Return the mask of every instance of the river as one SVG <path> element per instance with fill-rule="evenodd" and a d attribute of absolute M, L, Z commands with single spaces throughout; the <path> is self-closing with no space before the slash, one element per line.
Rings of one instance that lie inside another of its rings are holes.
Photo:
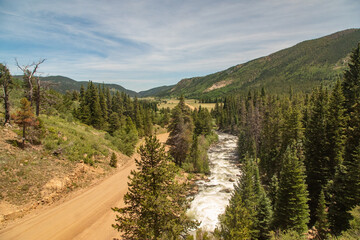
<path fill-rule="evenodd" d="M 230 198 L 232 190 L 234 189 L 234 184 L 240 173 L 240 168 L 236 165 L 237 161 L 236 155 L 237 137 L 226 133 L 217 132 L 219 139 L 218 143 L 215 144 L 209 148 L 208 153 L 211 173 L 207 181 L 201 180 L 196 182 L 199 188 L 199 192 L 194 197 L 188 213 L 201 223 L 200 228 L 207 231 L 213 231 L 218 223 L 218 216 L 224 212 Z"/>

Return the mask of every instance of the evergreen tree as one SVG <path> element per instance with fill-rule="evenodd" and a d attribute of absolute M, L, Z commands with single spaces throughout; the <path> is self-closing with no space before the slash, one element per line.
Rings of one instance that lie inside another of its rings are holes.
<path fill-rule="evenodd" d="M 2 87 L 3 91 L 3 95 L 0 95 L 0 99 L 1 97 L 4 101 L 4 105 L 5 115 L 4 126 L 6 123 L 10 123 L 10 101 L 9 96 L 13 86 L 13 82 L 9 71 L 7 67 L 5 65 L 1 64 L 0 65 L 0 86 Z"/>
<path fill-rule="evenodd" d="M 255 233 L 253 239 L 269 239 L 270 235 L 269 233 L 270 229 L 270 225 L 272 218 L 272 213 L 271 204 L 269 199 L 266 195 L 266 193 L 263 187 L 262 186 L 259 174 L 259 171 L 256 163 L 254 161 L 254 183 L 255 187 L 256 203 L 257 205 L 255 209 L 254 220 L 253 219 L 254 225 L 254 230 L 253 232 Z"/>
<path fill-rule="evenodd" d="M 112 100 L 110 92 L 110 89 L 107 87 L 105 91 L 105 95 L 107 107 L 108 112 L 107 115 L 108 113 L 108 117 L 109 119 L 112 112 Z"/>
<path fill-rule="evenodd" d="M 105 92 L 104 84 L 102 90 L 99 84 L 98 92 L 99 90 L 99 101 L 101 112 L 102 118 L 104 122 L 107 122 L 108 118 L 108 109 L 107 102 L 106 100 L 104 90 Z"/>
<path fill-rule="evenodd" d="M 212 124 L 211 126 L 212 121 L 211 116 L 209 112 L 206 108 L 201 108 L 201 106 L 200 105 L 198 112 L 194 111 L 196 114 L 197 112 L 196 117 L 194 121 L 195 123 L 195 128 L 194 130 L 195 134 L 199 135 L 203 134 L 204 135 L 208 135 L 210 134 L 212 129 Z"/>
<path fill-rule="evenodd" d="M 115 134 L 113 133 L 118 130 L 121 126 L 120 119 L 119 120 L 119 115 L 116 113 L 114 112 L 110 115 L 109 120 L 109 126 L 108 131 L 111 135 Z"/>
<path fill-rule="evenodd" d="M 118 167 L 117 166 L 117 158 L 115 153 L 113 152 L 111 156 L 110 162 L 109 165 L 114 168 Z"/>
<path fill-rule="evenodd" d="M 197 224 L 189 219 L 186 215 L 187 203 L 184 186 L 179 184 L 174 180 L 176 172 L 176 168 L 166 153 L 164 148 L 156 138 L 151 136 L 145 140 L 145 145 L 141 146 L 139 151 L 141 159 L 136 161 L 138 171 L 132 171 L 129 180 L 129 190 L 124 199 L 126 207 L 122 208 L 113 208 L 113 210 L 119 213 L 116 218 L 117 223 L 112 226 L 122 232 L 124 239 L 177 239 L 181 236 L 186 235 L 188 231 L 194 229 Z"/>
<path fill-rule="evenodd" d="M 113 133 L 113 134 L 115 138 L 114 144 L 120 151 L 128 156 L 130 156 L 134 153 L 134 149 L 138 140 L 138 134 L 135 126 L 132 121 L 130 117 L 127 117 L 126 121 L 126 125 Z"/>
<path fill-rule="evenodd" d="M 335 86 L 331 94 L 329 102 L 329 107 L 327 119 L 326 135 L 327 143 L 327 155 L 329 159 L 329 179 L 333 179 L 335 174 L 335 170 L 338 165 L 343 161 L 344 150 L 345 136 L 345 132 L 346 120 L 344 114 L 344 110 L 343 106 L 344 102 L 344 97 L 342 93 L 341 83 L 338 81 Z"/>
<path fill-rule="evenodd" d="M 328 214 L 327 214 L 325 198 L 324 193 L 324 191 L 322 190 L 319 197 L 319 202 L 318 207 L 316 211 L 316 218 L 317 220 L 315 224 L 315 228 L 317 229 L 317 235 L 318 239 L 328 239 L 329 229 Z"/>
<path fill-rule="evenodd" d="M 283 119 L 279 103 L 274 97 L 271 97 L 266 103 L 263 119 L 263 125 L 261 135 L 260 160 L 259 166 L 262 173 L 264 182 L 269 183 L 274 175 L 275 174 L 280 172 L 280 153 L 282 140 L 281 131 L 283 124 Z"/>
<path fill-rule="evenodd" d="M 142 116 L 140 107 L 137 96 L 136 98 L 135 96 L 134 103 L 134 122 L 138 131 L 140 137 L 144 135 L 144 131 L 143 120 L 144 116 Z"/>
<path fill-rule="evenodd" d="M 345 158 L 343 164 L 340 165 L 337 170 L 334 182 L 331 203 L 329 209 L 329 219 L 332 233 L 339 235 L 343 231 L 349 228 L 349 220 L 351 220 L 351 215 L 349 211 L 357 205 L 359 205 L 360 199 L 360 143 L 357 148 L 353 153 L 352 158 Z"/>
<path fill-rule="evenodd" d="M 191 165 L 186 168 L 184 166 L 184 170 L 198 173 L 204 173 L 209 175 L 210 171 L 207 152 L 205 148 L 203 146 L 205 143 L 205 138 L 203 135 L 199 136 L 198 137 L 195 133 L 193 136 L 193 142 L 191 148 L 190 153 L 186 161 L 186 164 Z"/>
<path fill-rule="evenodd" d="M 344 80 L 342 83 L 343 94 L 345 98 L 345 102 L 344 105 L 347 112 L 348 113 L 352 112 L 352 110 L 360 96 L 360 87 L 359 89 L 360 83 L 360 41 L 356 49 L 354 49 L 351 55 L 350 59 L 349 68 L 344 74 Z"/>
<path fill-rule="evenodd" d="M 252 223 L 250 214 L 246 207 L 245 207 L 240 195 L 238 192 L 234 192 L 230 200 L 228 205 L 225 210 L 225 213 L 219 216 L 219 234 L 223 240 L 228 240 L 239 239 L 250 240 L 251 238 L 250 230 L 252 226 Z"/>
<path fill-rule="evenodd" d="M 147 109 L 143 111 L 145 111 L 145 112 L 143 116 L 143 120 L 144 124 L 143 127 L 144 133 L 146 136 L 150 136 L 152 133 L 152 128 L 153 124 L 151 118 L 151 114 L 149 110 L 150 109 Z"/>
<path fill-rule="evenodd" d="M 83 85 L 82 84 L 80 89 L 79 104 L 80 102 L 78 110 L 76 111 L 77 115 L 75 116 L 82 122 L 88 124 L 89 122 L 90 115 L 89 110 L 86 104 L 85 93 L 86 95 L 85 90 Z"/>
<path fill-rule="evenodd" d="M 89 111 L 89 124 L 96 128 L 101 129 L 103 126 L 104 122 L 103 120 L 102 113 L 100 105 L 98 91 L 93 83 L 90 81 L 88 85 L 88 88 L 85 95 L 85 102 L 88 107 Z"/>
<path fill-rule="evenodd" d="M 360 42 L 356 48 L 352 53 L 349 65 L 349 69 L 345 71 L 344 78 L 342 85 L 343 94 L 345 98 L 344 104 L 345 108 L 345 113 L 347 120 L 347 127 L 345 131 L 346 136 L 344 158 L 343 163 L 338 168 L 336 173 L 332 190 L 333 192 L 331 202 L 329 209 L 329 218 L 332 232 L 337 235 L 348 228 L 351 216 L 349 212 L 352 208 L 360 202 L 360 145 L 359 147 L 360 139 L 360 48 Z"/>
<path fill-rule="evenodd" d="M 301 117 L 301 113 L 298 108 L 299 107 L 295 106 L 290 105 L 285 113 L 284 120 L 284 124 L 282 133 L 282 147 L 283 151 L 282 152 L 286 151 L 287 147 L 295 143 L 300 143 L 303 139 L 303 134 L 304 130 L 302 126 Z"/>
<path fill-rule="evenodd" d="M 296 147 L 290 146 L 285 153 L 283 161 L 282 170 L 280 174 L 279 187 L 276 200 L 274 216 L 274 222 L 275 228 L 282 230 L 293 230 L 299 233 L 304 233 L 307 229 L 307 224 L 309 221 L 309 208 L 307 204 L 308 198 L 307 185 L 306 187 L 305 179 L 304 168 L 297 156 Z"/>
<path fill-rule="evenodd" d="M 319 196 L 322 189 L 327 183 L 329 179 L 330 165 L 328 157 L 327 147 L 328 145 L 326 135 L 327 137 L 327 128 L 328 102 L 327 91 L 321 87 L 313 92 L 312 101 L 311 113 L 305 133 L 305 162 L 307 178 L 306 178 L 309 194 L 310 222 L 310 226 L 316 222 L 316 209 L 318 205 Z"/>
<path fill-rule="evenodd" d="M 119 91 L 116 91 L 115 96 L 114 94 L 111 101 L 112 103 L 112 112 L 114 112 L 118 114 L 119 114 L 120 117 L 123 113 L 124 112 L 123 101 L 121 97 L 121 95 Z"/>
<path fill-rule="evenodd" d="M 15 123 L 22 127 L 22 136 L 23 134 L 22 141 L 22 147 L 26 146 L 25 145 L 26 135 L 26 131 L 28 127 L 38 125 L 38 122 L 35 117 L 32 111 L 32 109 L 29 101 L 25 98 L 24 98 L 19 102 L 21 103 L 20 110 L 14 115 L 11 117 L 14 119 Z"/>
<path fill-rule="evenodd" d="M 170 123 L 168 129 L 170 133 L 167 142 L 170 146 L 170 153 L 174 159 L 175 163 L 180 167 L 184 161 L 189 153 L 192 144 L 193 126 L 193 122 L 191 116 L 190 108 L 185 105 L 185 101 L 183 97 L 181 97 L 179 102 L 177 106 L 173 109 Z"/>
<path fill-rule="evenodd" d="M 234 192 L 227 210 L 225 213 L 224 219 L 231 219 L 235 216 L 237 211 L 244 211 L 242 208 L 246 209 L 251 224 L 245 226 L 252 239 L 269 239 L 269 232 L 272 213 L 270 202 L 261 184 L 258 169 L 256 162 L 247 156 L 244 160 L 245 162 L 242 174 L 239 180 L 235 186 Z M 232 231 L 237 232 L 237 229 Z"/>

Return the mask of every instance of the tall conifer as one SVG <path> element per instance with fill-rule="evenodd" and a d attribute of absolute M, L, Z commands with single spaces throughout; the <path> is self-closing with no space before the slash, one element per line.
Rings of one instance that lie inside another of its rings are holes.
<path fill-rule="evenodd" d="M 307 178 L 306 177 L 309 193 L 310 225 L 314 224 L 316 220 L 316 209 L 318 205 L 319 196 L 322 189 L 327 183 L 330 170 L 329 160 L 327 156 L 327 131 L 328 101 L 327 91 L 322 86 L 316 90 L 313 93 L 311 101 L 312 101 L 310 116 L 305 133 L 305 162 Z"/>
<path fill-rule="evenodd" d="M 126 207 L 120 209 L 115 207 L 113 210 L 120 214 L 116 218 L 117 223 L 112 226 L 122 232 L 124 239 L 177 239 L 181 236 L 186 235 L 188 231 L 195 228 L 196 223 L 190 220 L 186 215 L 187 200 L 184 186 L 179 184 L 174 180 L 176 172 L 176 168 L 166 153 L 164 148 L 156 137 L 151 136 L 145 140 L 145 145 L 140 147 L 139 153 L 141 157 L 140 161 L 135 159 L 138 171 L 132 171 L 129 180 L 129 190 L 124 199 Z"/>
<path fill-rule="evenodd" d="M 309 208 L 307 204 L 308 198 L 307 185 L 306 187 L 304 169 L 302 162 L 298 159 L 296 149 L 293 145 L 287 149 L 284 156 L 282 168 L 279 181 L 279 187 L 276 200 L 274 215 L 274 224 L 277 229 L 284 230 L 294 230 L 299 233 L 304 233 L 307 229 L 307 224 L 309 221 Z"/>

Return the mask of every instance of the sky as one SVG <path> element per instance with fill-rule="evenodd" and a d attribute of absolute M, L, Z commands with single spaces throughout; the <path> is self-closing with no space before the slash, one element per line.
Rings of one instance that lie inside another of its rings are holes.
<path fill-rule="evenodd" d="M 80 81 L 92 81 L 118 84 L 128 89 L 137 91 L 146 90 L 159 86 L 175 84 L 183 78 L 207 75 L 292 46 L 302 41 L 321 37 L 339 31 L 351 28 L 360 28 L 360 0 L 178 0 L 16 0 L 0 0 L 0 62 L 6 64 L 13 75 L 21 74 L 15 63 L 15 57 L 21 65 L 27 65 L 44 58 L 47 60 L 40 66 L 38 71 L 42 76 L 61 75 Z"/>

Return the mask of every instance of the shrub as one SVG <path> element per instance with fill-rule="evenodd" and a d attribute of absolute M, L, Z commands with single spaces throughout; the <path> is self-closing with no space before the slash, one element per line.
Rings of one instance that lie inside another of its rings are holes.
<path fill-rule="evenodd" d="M 114 168 L 118 167 L 117 166 L 117 158 L 115 153 L 113 152 L 111 156 L 110 162 L 109 165 Z"/>

